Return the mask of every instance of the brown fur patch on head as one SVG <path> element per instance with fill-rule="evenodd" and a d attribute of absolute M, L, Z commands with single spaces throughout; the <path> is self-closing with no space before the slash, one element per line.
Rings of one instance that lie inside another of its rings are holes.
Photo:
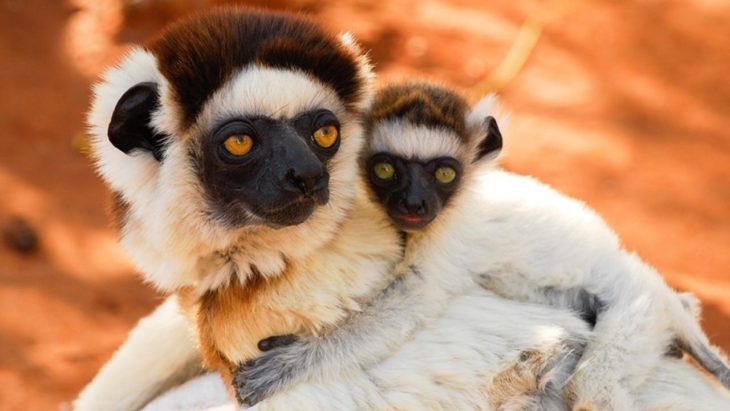
<path fill-rule="evenodd" d="M 357 56 L 335 37 L 327 33 L 307 18 L 290 14 L 231 7 L 215 9 L 172 25 L 159 37 L 146 46 L 157 58 L 160 72 L 170 83 L 173 93 L 181 108 L 183 127 L 192 124 L 208 98 L 226 82 L 239 69 L 251 64 L 275 68 L 298 70 L 308 74 L 334 89 L 349 109 L 354 110 L 365 92 L 366 81 L 359 73 Z"/>
<path fill-rule="evenodd" d="M 372 129 L 373 124 L 380 121 L 400 119 L 413 124 L 434 127 L 445 128 L 454 132 L 465 141 L 468 139 L 465 122 L 465 116 L 470 107 L 465 99 L 449 89 L 425 83 L 410 82 L 402 84 L 389 86 L 379 91 L 375 97 L 368 118 L 368 130 Z"/>

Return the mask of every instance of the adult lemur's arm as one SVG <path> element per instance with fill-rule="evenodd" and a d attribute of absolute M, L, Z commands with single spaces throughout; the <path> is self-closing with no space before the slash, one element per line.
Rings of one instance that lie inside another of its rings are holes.
<path fill-rule="evenodd" d="M 151 314 L 141 320 L 130 333 L 127 339 L 74 402 L 74 409 L 78 411 L 131 410 L 138 409 L 163 391 L 185 380 L 202 371 L 200 356 L 188 322 L 181 309 L 175 296 L 169 298 Z"/>

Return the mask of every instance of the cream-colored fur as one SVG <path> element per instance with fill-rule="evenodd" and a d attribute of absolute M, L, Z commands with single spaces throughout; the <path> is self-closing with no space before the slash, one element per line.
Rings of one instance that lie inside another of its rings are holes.
<path fill-rule="evenodd" d="M 730 400 L 726 391 L 711 383 L 692 366 L 684 361 L 667 358 L 652 372 L 636 394 L 639 408 L 646 411 L 713 411 L 726 409 Z M 324 384 L 307 384 L 296 388 L 297 393 L 290 394 L 286 410 L 311 409 L 306 406 L 318 404 L 317 400 L 333 392 L 339 397 L 336 401 L 331 397 L 321 402 L 318 409 L 326 409 L 334 404 L 338 410 L 373 409 L 383 409 L 391 406 L 382 397 L 378 396 L 378 389 L 366 372 L 351 372 L 346 374 L 338 381 L 331 381 L 328 387 Z M 143 411 L 232 411 L 240 409 L 230 398 L 218 374 L 206 374 L 171 390 L 149 404 Z M 418 379 L 409 385 L 407 380 L 395 386 L 388 394 L 401 410 L 426 409 L 418 393 L 423 391 L 416 386 Z M 367 399 L 362 402 L 373 407 L 359 407 L 351 401 L 354 397 Z M 252 409 L 263 410 L 275 409 L 272 403 L 262 403 Z M 349 399 L 340 393 L 358 392 Z M 458 409 L 445 406 L 443 409 Z M 284 399 L 276 399 L 283 403 Z"/>

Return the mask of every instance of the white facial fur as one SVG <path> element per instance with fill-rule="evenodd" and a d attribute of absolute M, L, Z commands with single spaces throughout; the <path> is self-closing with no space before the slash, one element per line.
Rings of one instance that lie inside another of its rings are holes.
<path fill-rule="evenodd" d="M 435 128 L 422 125 L 416 125 L 400 119 L 382 121 L 376 124 L 372 131 L 370 153 L 385 152 L 404 158 L 431 159 L 437 157 L 449 156 L 458 159 L 466 158 L 467 150 L 454 132 L 445 128 Z"/>

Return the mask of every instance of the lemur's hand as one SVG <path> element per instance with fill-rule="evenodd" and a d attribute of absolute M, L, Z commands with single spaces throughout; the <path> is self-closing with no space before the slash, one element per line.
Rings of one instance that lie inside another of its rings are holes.
<path fill-rule="evenodd" d="M 294 385 L 307 376 L 306 370 L 316 355 L 317 348 L 316 343 L 309 339 L 300 339 L 293 335 L 285 335 L 266 338 L 258 343 L 259 349 L 263 352 L 260 356 L 239 365 L 237 372 L 233 380 L 233 385 L 236 391 L 236 395 L 239 402 L 244 405 L 251 406 L 273 395 Z"/>

